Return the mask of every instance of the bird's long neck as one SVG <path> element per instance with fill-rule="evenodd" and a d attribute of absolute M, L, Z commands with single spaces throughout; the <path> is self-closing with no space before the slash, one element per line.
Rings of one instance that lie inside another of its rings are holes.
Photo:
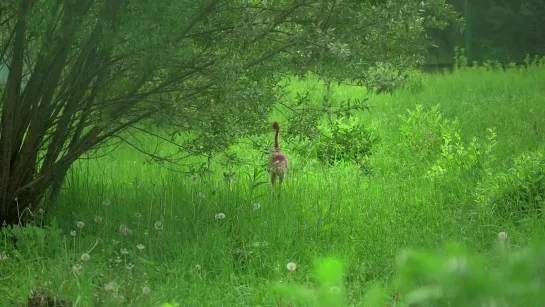
<path fill-rule="evenodd" d="M 280 150 L 279 145 L 278 139 L 279 135 L 279 130 L 276 130 L 274 142 L 274 149 L 277 153 Z"/>

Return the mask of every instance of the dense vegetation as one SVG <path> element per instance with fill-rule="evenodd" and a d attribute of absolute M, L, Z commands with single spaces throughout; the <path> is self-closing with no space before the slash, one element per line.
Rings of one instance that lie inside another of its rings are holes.
<path fill-rule="evenodd" d="M 10 70 L 3 93 L 0 144 L 0 219 L 10 224 L 17 223 L 23 209 L 39 210 L 47 193 L 54 199 L 69 168 L 79 157 L 146 119 L 153 118 L 168 125 L 173 134 L 191 133 L 193 137 L 180 147 L 182 156 L 219 153 L 239 138 L 259 133 L 265 125 L 265 119 L 280 98 L 281 90 L 276 88 L 279 81 L 287 76 L 312 71 L 331 81 L 349 79 L 363 83 L 369 69 L 383 62 L 401 71 L 421 61 L 432 41 L 424 35 L 426 29 L 459 24 L 457 14 L 441 0 L 421 4 L 407 0 L 383 3 L 323 0 L 291 1 L 171 0 L 158 2 L 154 0 L 88 0 L 68 1 L 23 0 L 2 3 L 2 61 Z"/>
<path fill-rule="evenodd" d="M 545 60 L 528 56 L 524 66 L 509 65 L 506 70 L 491 60 L 471 69 L 461 49 L 457 49 L 455 72 L 443 75 L 423 75 L 413 67 L 422 62 L 431 43 L 426 31 L 461 26 L 459 16 L 443 1 L 260 1 L 100 0 L 54 1 L 22 0 L 2 2 L 2 63 L 10 68 L 6 85 L 2 89 L 0 143 L 0 305 L 65 306 L 375 306 L 543 306 L 545 281 L 542 260 L 545 252 L 542 210 L 545 200 L 545 109 L 543 105 Z M 290 166 L 285 182 L 275 190 L 268 182 L 266 162 L 272 147 L 272 121 L 281 123 L 281 148 L 289 156 Z"/>
<path fill-rule="evenodd" d="M 398 306 L 421 300 L 435 306 L 482 306 L 483 301 L 510 306 L 542 304 L 543 276 L 542 266 L 543 246 L 525 247 L 539 243 L 544 234 L 540 210 L 543 204 L 543 191 L 545 110 L 542 106 L 544 68 L 533 67 L 506 71 L 464 70 L 446 76 L 422 76 L 420 91 L 403 90 L 390 95 L 370 96 L 371 112 L 361 111 L 338 124 L 349 131 L 359 123 L 381 139 L 373 147 L 363 169 L 361 164 L 341 160 L 334 165 L 325 164 L 297 138 L 281 137 L 283 148 L 291 157 L 291 166 L 281 199 L 271 194 L 270 186 L 259 183 L 267 180 L 262 153 L 249 142 L 233 146 L 224 155 L 213 160 L 210 173 L 191 175 L 148 162 L 147 156 L 127 145 L 101 149 L 105 157 L 77 161 L 66 180 L 65 188 L 51 212 L 35 212 L 33 218 L 38 227 L 14 228 L 3 232 L 5 260 L 0 261 L 2 306 L 24 299 L 31 289 L 39 289 L 82 305 L 117 305 L 148 306 L 169 301 L 185 306 L 287 306 L 295 297 L 313 306 L 338 306 L 344 302 L 351 305 L 382 306 L 383 300 Z M 324 86 L 319 81 L 293 81 L 289 86 L 294 93 L 309 90 L 316 102 L 323 97 Z M 361 87 L 333 86 L 331 96 L 338 100 L 365 95 Z M 149 136 L 144 146 L 168 149 L 167 141 L 158 144 Z M 318 128 L 327 136 L 328 121 L 325 115 Z M 298 283 L 313 291 L 281 286 L 286 283 Z M 407 253 L 408 249 L 437 251 L 439 254 Z M 326 256 L 335 257 L 319 264 L 315 273 L 314 261 Z M 236 167 L 224 162 L 235 156 L 241 159 Z M 312 147 L 328 142 L 326 136 L 314 140 Z M 17 250 L 9 244 L 11 235 L 18 238 Z M 296 265 L 296 271 L 288 271 L 290 261 Z M 282 118 L 279 110 L 270 119 Z M 272 133 L 262 136 L 270 142 Z M 404 261 L 395 258 L 404 253 Z M 364 140 L 352 139 L 355 145 Z"/>

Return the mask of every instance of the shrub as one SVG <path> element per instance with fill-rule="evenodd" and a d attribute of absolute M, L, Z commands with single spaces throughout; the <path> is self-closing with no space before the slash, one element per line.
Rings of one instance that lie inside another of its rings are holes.
<path fill-rule="evenodd" d="M 543 208 L 545 204 L 545 159 L 543 151 L 530 152 L 523 153 L 513 160 L 511 167 L 506 171 L 498 174 L 494 176 L 489 180 L 481 185 L 477 194 L 477 201 L 482 204 L 488 205 L 493 212 L 499 217 L 508 219 L 512 221 L 519 221 L 529 215 L 542 215 Z"/>
<path fill-rule="evenodd" d="M 443 141 L 443 135 L 449 135 L 458 129 L 458 122 L 444 118 L 438 109 L 439 105 L 434 106 L 428 111 L 421 105 L 416 105 L 414 110 L 407 110 L 407 115 L 401 115 L 402 124 L 400 130 L 410 151 L 424 159 L 440 152 Z"/>
<path fill-rule="evenodd" d="M 475 136 L 468 145 L 462 139 L 458 130 L 445 131 L 442 136 L 441 153 L 439 157 L 428 171 L 427 176 L 432 179 L 443 179 L 447 178 L 457 180 L 462 176 L 468 176 L 475 180 L 480 179 L 489 169 L 490 164 L 494 159 L 492 151 L 496 144 L 496 134 L 494 129 L 487 129 L 486 143 L 479 142 Z"/>
<path fill-rule="evenodd" d="M 442 116 L 437 105 L 427 112 L 422 105 L 417 105 L 413 111 L 408 110 L 406 116 L 400 116 L 402 123 L 400 130 L 410 151 L 424 160 L 434 159 L 434 163 L 427 173 L 428 177 L 434 179 L 445 179 L 447 174 L 456 180 L 461 175 L 468 175 L 476 179 L 480 178 L 487 170 L 490 163 L 493 159 L 492 150 L 496 144 L 496 132 L 492 129 L 488 129 L 485 143 L 479 142 L 475 136 L 468 144 L 462 139 L 457 120 L 450 120 Z"/>
<path fill-rule="evenodd" d="M 321 126 L 320 128 L 322 135 L 317 143 L 313 144 L 316 156 L 321 163 L 325 164 L 334 165 L 340 162 L 347 162 L 354 163 L 361 167 L 367 167 L 367 158 L 372 155 L 373 148 L 380 140 L 379 136 L 375 132 L 353 117 L 347 120 L 343 119 L 333 119 L 330 124 Z"/>

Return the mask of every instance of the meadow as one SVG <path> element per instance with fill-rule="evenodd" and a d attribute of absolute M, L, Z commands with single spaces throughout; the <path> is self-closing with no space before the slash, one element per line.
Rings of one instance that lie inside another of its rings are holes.
<path fill-rule="evenodd" d="M 290 168 L 280 198 L 272 194 L 263 168 L 266 158 L 259 150 L 240 143 L 230 149 L 244 160 L 230 170 L 237 174 L 230 180 L 224 180 L 221 166 L 207 176 L 189 173 L 147 162 L 145 155 L 124 145 L 100 158 L 79 160 L 70 171 L 58 201 L 45 212 L 33 212 L 36 227 L 5 229 L 0 238 L 0 306 L 14 306 L 27 300 L 31 290 L 39 290 L 79 306 L 160 306 L 164 303 L 182 306 L 513 306 L 543 306 L 545 299 L 538 294 L 545 288 L 542 245 L 545 229 L 539 208 L 545 196 L 545 160 L 542 155 L 545 142 L 545 66 L 505 70 L 466 69 L 447 74 L 423 75 L 420 88 L 368 96 L 372 112 L 359 112 L 355 118 L 381 137 L 366 165 L 372 172 L 365 174 L 351 162 L 325 166 L 310 157 L 296 153 L 292 144 L 281 136 L 281 147 L 290 157 Z M 332 92 L 339 99 L 366 96 L 362 87 L 337 85 Z M 290 86 L 294 92 L 307 89 L 319 98 L 324 87 L 314 81 L 293 81 Z M 280 111 L 270 117 L 284 124 Z M 17 248 L 11 244 L 10 237 L 17 237 Z M 265 137 L 273 139 L 272 129 Z"/>

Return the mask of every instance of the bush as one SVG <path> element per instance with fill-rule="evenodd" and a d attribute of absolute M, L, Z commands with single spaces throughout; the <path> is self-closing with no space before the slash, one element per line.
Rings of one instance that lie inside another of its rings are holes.
<path fill-rule="evenodd" d="M 439 157 L 435 162 L 427 173 L 427 176 L 432 179 L 452 179 L 457 180 L 462 176 L 467 176 L 474 180 L 479 180 L 490 170 L 490 164 L 494 159 L 492 151 L 496 144 L 496 134 L 494 130 L 489 128 L 487 130 L 486 143 L 479 142 L 475 136 L 468 145 L 462 139 L 459 131 L 456 130 L 443 132 L 442 138 L 441 153 Z"/>
<path fill-rule="evenodd" d="M 407 110 L 407 116 L 400 115 L 402 123 L 400 130 L 408 146 L 409 150 L 421 158 L 424 159 L 439 153 L 443 144 L 443 135 L 447 135 L 451 134 L 458 129 L 458 122 L 444 118 L 438 109 L 439 105 L 434 106 L 428 111 L 421 105 L 417 105 L 413 111 Z"/>
<path fill-rule="evenodd" d="M 433 179 L 444 179 L 448 175 L 456 180 L 461 175 L 467 175 L 478 180 L 488 169 L 490 163 L 493 159 L 492 150 L 496 144 L 496 132 L 492 129 L 487 130 L 486 142 L 480 143 L 475 136 L 468 144 L 462 139 L 457 120 L 450 120 L 443 117 L 438 109 L 438 104 L 429 111 L 425 110 L 423 106 L 417 105 L 413 111 L 408 110 L 407 116 L 400 116 L 402 123 L 400 130 L 410 151 L 423 160 L 434 160 L 434 163 L 428 171 L 427 176 Z"/>
<path fill-rule="evenodd" d="M 543 151 L 523 153 L 514 159 L 511 167 L 505 172 L 499 173 L 486 182 L 482 184 L 477 195 L 477 201 L 482 204 L 488 205 L 493 212 L 497 216 L 517 222 L 529 215 L 542 215 L 543 208 L 545 204 L 545 159 Z"/>
<path fill-rule="evenodd" d="M 377 134 L 354 117 L 347 120 L 343 119 L 334 119 L 330 124 L 320 127 L 322 134 L 318 142 L 313 143 L 315 155 L 321 163 L 325 164 L 334 165 L 340 162 L 347 162 L 354 163 L 363 168 L 368 167 L 367 158 L 372 155 L 373 148 L 380 140 Z"/>

